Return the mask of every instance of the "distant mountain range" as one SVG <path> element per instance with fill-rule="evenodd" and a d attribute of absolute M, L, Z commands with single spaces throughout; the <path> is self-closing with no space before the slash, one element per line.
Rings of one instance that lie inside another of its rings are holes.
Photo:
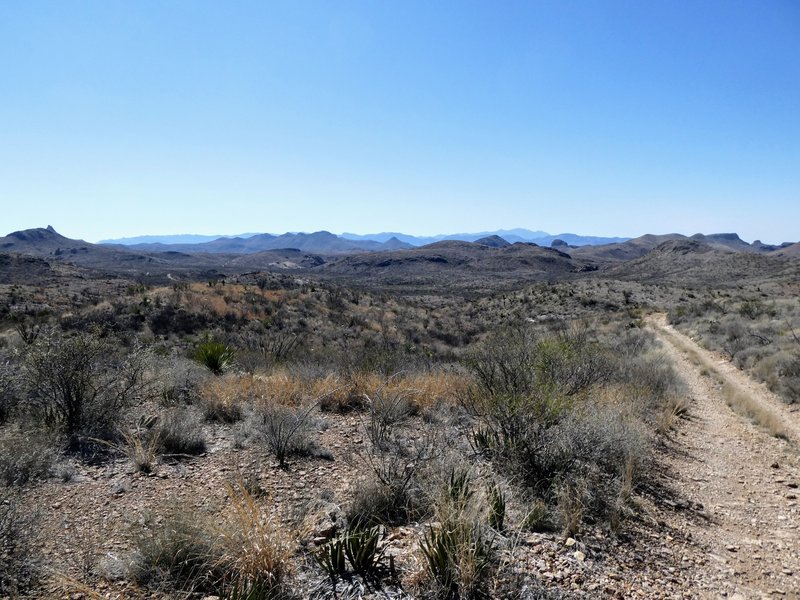
<path fill-rule="evenodd" d="M 546 232 L 519 229 L 488 231 L 474 233 L 441 234 L 434 236 L 416 236 L 395 232 L 386 232 L 362 235 L 350 233 L 344 233 L 338 236 L 325 231 L 310 233 L 288 233 L 277 235 L 267 233 L 232 236 L 207 236 L 186 234 L 159 236 L 155 235 L 103 240 L 99 244 L 110 245 L 119 245 L 143 251 L 159 251 L 170 250 L 188 252 L 235 253 L 247 253 L 289 248 L 321 253 L 348 253 L 360 251 L 379 251 L 418 247 L 445 240 L 475 242 L 483 239 L 498 238 L 510 244 L 521 242 L 549 246 L 555 241 L 560 240 L 570 246 L 598 245 L 624 242 L 630 238 L 586 236 L 569 233 L 553 235 Z"/>
<path fill-rule="evenodd" d="M 196 253 L 227 253 L 246 254 L 274 250 L 295 249 L 307 252 L 325 254 L 343 254 L 394 250 L 413 247 L 393 237 L 381 242 L 370 240 L 350 240 L 325 231 L 311 233 L 286 233 L 278 236 L 266 233 L 253 235 L 249 237 L 220 238 L 200 243 L 166 243 L 102 244 L 108 247 L 116 247 L 147 252 L 157 252 L 172 251 Z"/>
<path fill-rule="evenodd" d="M 446 239 L 416 247 L 394 236 L 351 240 L 325 231 L 316 233 L 258 234 L 245 238 L 221 238 L 197 244 L 94 244 L 61 236 L 51 227 L 14 232 L 0 238 L 0 282 L 21 280 L 44 281 L 63 273 L 79 273 L 83 276 L 122 275 L 166 283 L 186 277 L 215 279 L 237 274 L 265 271 L 306 273 L 326 277 L 366 280 L 389 285 L 414 285 L 421 290 L 455 282 L 477 288 L 492 281 L 516 282 L 566 278 L 596 272 L 622 279 L 633 278 L 639 281 L 717 281 L 722 284 L 733 284 L 746 278 L 775 277 L 790 280 L 800 277 L 800 243 L 769 245 L 756 241 L 750 245 L 734 233 L 645 235 L 619 242 L 578 245 L 569 243 L 577 238 L 563 234 L 547 245 L 509 240 L 519 236 L 519 229 L 499 235 L 468 234 L 474 241 Z"/>
<path fill-rule="evenodd" d="M 206 235 L 186 234 L 164 235 L 145 235 L 112 239 L 100 240 L 98 244 L 113 244 L 130 246 L 140 244 L 151 244 L 155 243 L 164 244 L 196 244 L 208 242 L 223 238 L 248 238 L 259 234 L 255 233 L 245 233 L 234 235 Z"/>

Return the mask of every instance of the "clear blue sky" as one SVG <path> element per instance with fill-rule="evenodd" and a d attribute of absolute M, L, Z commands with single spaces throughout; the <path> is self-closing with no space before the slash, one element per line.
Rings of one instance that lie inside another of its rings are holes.
<path fill-rule="evenodd" d="M 588 1 L 258 1 L 253 2 L 8 0 L 0 4 L 0 233 L 50 224 L 66 235 L 89 240 L 143 234 L 311 231 L 322 229 L 362 233 L 389 230 L 426 234 L 516 227 L 600 235 L 737 231 L 745 240 L 800 240 L 800 4 L 796 1 Z"/>

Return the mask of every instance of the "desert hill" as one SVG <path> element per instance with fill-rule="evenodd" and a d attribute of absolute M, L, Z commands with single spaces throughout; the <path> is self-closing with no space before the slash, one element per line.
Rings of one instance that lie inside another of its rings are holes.
<path fill-rule="evenodd" d="M 681 285 L 713 284 L 722 286 L 740 284 L 744 282 L 768 279 L 776 281 L 792 281 L 800 277 L 800 262 L 771 254 L 758 253 L 751 250 L 734 250 L 728 244 L 704 240 L 680 238 L 663 242 L 642 256 L 604 269 L 604 276 L 624 280 Z"/>
<path fill-rule="evenodd" d="M 770 254 L 787 245 L 775 246 L 763 244 L 758 240 L 750 244 L 740 239 L 737 233 L 697 234 L 690 236 L 674 233 L 659 235 L 648 234 L 619 243 L 570 248 L 569 253 L 574 256 L 603 263 L 623 262 L 641 258 L 665 242 L 674 241 L 692 241 L 722 252 L 750 253 L 755 254 Z"/>
<path fill-rule="evenodd" d="M 314 270 L 321 275 L 353 279 L 364 279 L 387 284 L 440 285 L 448 283 L 467 286 L 484 284 L 491 279 L 505 282 L 520 281 L 551 280 L 572 277 L 577 273 L 595 269 L 594 265 L 587 261 L 576 259 L 558 250 L 527 243 L 517 243 L 496 247 L 470 242 L 447 240 L 416 248 L 377 254 L 362 254 L 333 260 Z"/>

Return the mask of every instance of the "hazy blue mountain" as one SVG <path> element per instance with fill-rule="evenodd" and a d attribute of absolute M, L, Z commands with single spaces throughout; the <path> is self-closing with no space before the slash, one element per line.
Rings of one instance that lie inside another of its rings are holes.
<path fill-rule="evenodd" d="M 255 234 L 249 237 L 221 237 L 213 240 L 195 244 L 184 243 L 176 244 L 152 243 L 128 244 L 125 248 L 148 252 L 157 252 L 174 251 L 194 253 L 226 253 L 247 254 L 273 250 L 294 249 L 317 254 L 339 254 L 404 249 L 412 245 L 391 237 L 384 242 L 369 240 L 349 240 L 325 231 L 310 233 L 287 233 L 277 236 L 270 234 Z"/>
<path fill-rule="evenodd" d="M 542 231 L 534 231 L 516 228 L 518 229 L 490 231 L 471 233 L 440 234 L 432 236 L 417 236 L 394 232 L 384 232 L 364 235 L 342 232 L 341 237 L 346 239 L 364 241 L 373 241 L 384 242 L 393 237 L 403 242 L 416 246 L 421 246 L 445 240 L 451 240 L 473 242 L 483 238 L 498 236 L 512 243 L 518 241 L 530 242 L 549 234 Z"/>
<path fill-rule="evenodd" d="M 444 240 L 452 240 L 474 242 L 485 238 L 499 237 L 510 243 L 521 242 L 535 243 L 542 246 L 550 246 L 553 240 L 560 239 L 573 246 L 606 244 L 623 242 L 631 238 L 621 237 L 609 237 L 585 236 L 569 233 L 553 235 L 543 231 L 534 231 L 518 228 L 516 229 L 489 231 L 470 233 L 442 234 L 433 236 L 416 236 L 394 232 L 384 232 L 373 234 L 363 234 L 343 233 L 340 237 L 351 240 L 384 242 L 393 237 L 399 240 L 414 246 L 421 246 Z"/>
<path fill-rule="evenodd" d="M 245 233 L 236 235 L 208 235 L 186 234 L 162 235 L 146 235 L 120 238 L 100 240 L 98 244 L 134 245 L 143 244 L 197 244 L 209 242 L 219 239 L 249 238 L 259 234 L 257 233 Z"/>

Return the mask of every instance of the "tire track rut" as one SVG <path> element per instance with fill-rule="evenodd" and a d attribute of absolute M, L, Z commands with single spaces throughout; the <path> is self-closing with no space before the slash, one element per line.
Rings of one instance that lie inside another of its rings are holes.
<path fill-rule="evenodd" d="M 671 525 L 690 535 L 702 552 L 702 559 L 693 561 L 689 578 L 696 594 L 703 598 L 800 598 L 800 507 L 798 503 L 800 476 L 800 460 L 797 443 L 800 439 L 800 416 L 738 370 L 719 363 L 719 359 L 667 324 L 665 315 L 653 315 L 647 319 L 687 386 L 691 401 L 688 420 L 678 428 L 677 443 L 683 451 L 672 453 L 667 459 L 667 466 L 674 478 L 673 487 L 696 506 L 701 505 L 708 519 L 689 519 L 677 512 L 671 516 Z M 782 428 L 783 439 L 776 437 L 746 417 L 733 411 L 727 402 L 733 394 L 738 394 L 773 417 Z"/>

